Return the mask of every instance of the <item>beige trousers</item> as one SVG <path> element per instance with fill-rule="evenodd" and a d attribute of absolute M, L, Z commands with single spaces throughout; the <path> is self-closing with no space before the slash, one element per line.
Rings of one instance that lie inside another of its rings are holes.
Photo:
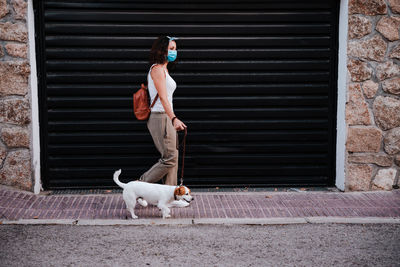
<path fill-rule="evenodd" d="M 156 182 L 165 177 L 165 184 L 170 185 L 177 185 L 178 156 L 179 152 L 177 148 L 177 140 L 178 136 L 177 132 L 173 126 L 170 117 L 165 113 L 155 112 L 151 112 L 147 123 L 147 127 L 151 135 L 157 150 L 161 153 L 161 158 L 147 171 L 138 179 L 148 182 Z"/>

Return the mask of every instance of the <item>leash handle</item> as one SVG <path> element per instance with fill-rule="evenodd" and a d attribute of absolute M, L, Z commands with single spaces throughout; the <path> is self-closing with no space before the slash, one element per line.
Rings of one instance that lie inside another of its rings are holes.
<path fill-rule="evenodd" d="M 186 141 L 187 131 L 187 127 L 185 127 L 184 130 L 184 137 L 182 141 L 179 145 L 178 147 L 181 147 L 183 143 L 183 147 L 182 162 L 181 169 L 180 186 L 184 185 L 183 184 L 184 168 L 184 161 L 185 153 Z M 179 137 L 178 140 L 179 142 Z M 179 149 L 178 152 L 179 154 Z"/>

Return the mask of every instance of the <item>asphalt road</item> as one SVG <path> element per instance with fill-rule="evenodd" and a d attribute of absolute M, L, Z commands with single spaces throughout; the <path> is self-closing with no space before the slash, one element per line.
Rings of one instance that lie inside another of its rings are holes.
<path fill-rule="evenodd" d="M 0 225 L 0 266 L 334 266 L 400 266 L 400 224 L 298 224 L 291 225 L 248 226 L 244 225 L 195 225 L 173 226 L 88 226 L 66 225 Z"/>

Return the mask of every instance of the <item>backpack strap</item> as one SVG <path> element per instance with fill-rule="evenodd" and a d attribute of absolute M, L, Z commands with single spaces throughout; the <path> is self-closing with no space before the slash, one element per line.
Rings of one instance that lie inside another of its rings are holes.
<path fill-rule="evenodd" d="M 150 109 L 153 107 L 158 98 L 158 92 L 156 96 L 153 101 L 153 102 L 150 107 Z"/>

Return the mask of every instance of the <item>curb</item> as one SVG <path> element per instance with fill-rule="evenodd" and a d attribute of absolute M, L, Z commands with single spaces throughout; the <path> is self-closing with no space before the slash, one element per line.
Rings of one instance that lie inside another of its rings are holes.
<path fill-rule="evenodd" d="M 383 224 L 387 223 L 392 224 L 400 224 L 400 218 L 362 217 L 306 217 L 290 218 L 284 217 L 280 218 L 220 218 L 166 219 L 138 219 L 134 220 L 106 219 L 84 219 L 80 220 L 76 219 L 30 219 L 10 220 L 0 221 L 0 225 L 80 225 L 95 226 L 128 225 L 145 225 L 149 226 L 156 225 L 237 225 L 277 225 L 300 224 L 324 224 L 328 223 L 351 224 Z"/>
<path fill-rule="evenodd" d="M 399 224 L 400 222 L 400 218 L 384 217 L 308 217 L 304 218 L 306 219 L 308 223 L 340 223 L 344 224 L 348 223 L 357 224 L 371 224 L 378 223 L 376 224 L 385 223 Z"/>

